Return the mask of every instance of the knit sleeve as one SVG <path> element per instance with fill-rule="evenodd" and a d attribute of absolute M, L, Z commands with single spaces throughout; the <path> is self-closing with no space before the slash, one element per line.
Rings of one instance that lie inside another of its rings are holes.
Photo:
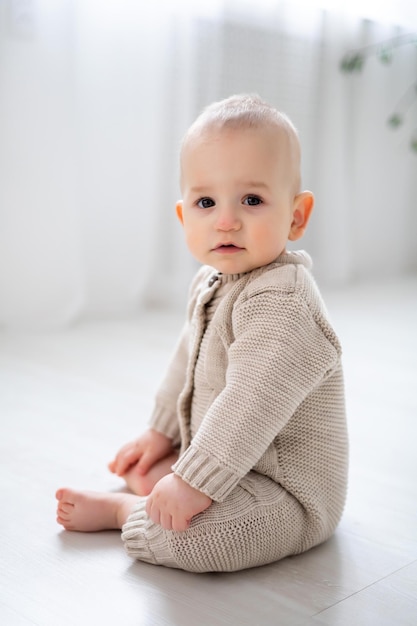
<path fill-rule="evenodd" d="M 180 445 L 180 431 L 177 413 L 177 402 L 185 383 L 187 367 L 189 356 L 189 330 L 190 322 L 201 285 L 212 271 L 204 265 L 196 274 L 190 286 L 188 303 L 187 318 L 177 342 L 166 372 L 156 394 L 154 408 L 149 421 L 149 426 L 162 433 L 173 440 L 173 445 Z"/>
<path fill-rule="evenodd" d="M 173 440 L 173 445 L 178 445 L 180 440 L 180 435 L 179 424 L 177 416 L 177 403 L 179 395 L 184 385 L 188 358 L 188 323 L 183 328 L 164 377 L 160 385 L 156 394 L 154 408 L 149 421 L 149 426 L 154 429 L 162 433 Z"/>
<path fill-rule="evenodd" d="M 245 475 L 253 468 L 302 402 L 338 364 L 340 356 L 338 342 L 322 327 L 306 302 L 298 293 L 281 294 L 272 289 L 253 296 L 236 306 L 232 316 L 233 338 L 229 348 L 225 387 L 210 407 L 190 447 L 183 453 L 174 467 L 174 471 L 187 482 L 217 501 L 223 501 Z"/>

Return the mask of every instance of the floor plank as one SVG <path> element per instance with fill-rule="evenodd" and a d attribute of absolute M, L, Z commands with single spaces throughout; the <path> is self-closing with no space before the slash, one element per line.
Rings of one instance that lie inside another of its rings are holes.
<path fill-rule="evenodd" d="M 417 561 L 399 570 L 383 579 L 378 581 L 342 602 L 332 607 L 313 619 L 312 624 L 332 626 L 369 626 L 369 624 L 378 624 L 378 626 L 415 626 L 417 614 L 416 584 L 417 578 Z"/>

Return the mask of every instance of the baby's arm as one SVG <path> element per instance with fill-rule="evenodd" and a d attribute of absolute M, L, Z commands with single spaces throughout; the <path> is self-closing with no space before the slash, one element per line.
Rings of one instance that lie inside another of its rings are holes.
<path fill-rule="evenodd" d="M 192 487 L 175 474 L 171 473 L 159 480 L 148 497 L 146 507 L 147 514 L 154 523 L 159 524 L 166 530 L 183 531 L 188 528 L 192 517 L 205 510 L 211 505 L 212 501 L 209 497 L 202 492 Z"/>
<path fill-rule="evenodd" d="M 233 338 L 228 349 L 225 376 L 226 384 L 208 409 L 191 443 L 173 466 L 174 473 L 195 488 L 202 491 L 218 503 L 224 501 L 244 476 L 255 467 L 265 452 L 311 392 L 338 366 L 340 355 L 338 343 L 330 332 L 324 332 L 303 296 L 296 293 L 281 294 L 269 289 L 242 300 L 234 307 Z M 204 367 L 215 384 L 213 366 L 209 361 L 210 355 L 206 353 Z"/>
<path fill-rule="evenodd" d="M 139 438 L 123 446 L 117 454 L 114 460 L 110 462 L 108 466 L 110 471 L 122 477 L 133 465 L 137 464 L 137 469 L 140 474 L 145 475 L 156 462 L 166 457 L 173 451 L 172 440 L 165 435 L 153 429 L 149 429 L 142 434 Z"/>

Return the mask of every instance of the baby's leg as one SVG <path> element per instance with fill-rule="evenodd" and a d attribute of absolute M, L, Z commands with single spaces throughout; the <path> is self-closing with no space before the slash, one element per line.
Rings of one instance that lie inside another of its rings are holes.
<path fill-rule="evenodd" d="M 135 495 L 123 493 L 110 493 L 80 492 L 65 488 L 61 488 L 55 493 L 58 501 L 57 512 L 57 522 L 67 530 L 90 532 L 95 531 L 113 529 L 121 529 L 139 498 Z"/>
<path fill-rule="evenodd" d="M 223 502 L 213 502 L 209 508 L 193 518 L 189 528 L 182 532 L 168 531 L 150 521 L 146 513 L 144 498 L 138 501 L 122 530 L 122 539 L 129 554 L 138 560 L 196 572 L 219 571 L 232 571 L 266 564 L 311 547 L 305 537 L 306 531 L 307 513 L 294 497 L 267 477 L 250 473 Z"/>
<path fill-rule="evenodd" d="M 141 496 L 148 496 L 157 482 L 166 475 L 172 472 L 171 466 L 178 460 L 178 452 L 174 452 L 153 465 L 145 475 L 139 473 L 137 468 L 138 464 L 136 464 L 129 469 L 123 476 L 124 479 L 129 489 L 135 494 Z"/>

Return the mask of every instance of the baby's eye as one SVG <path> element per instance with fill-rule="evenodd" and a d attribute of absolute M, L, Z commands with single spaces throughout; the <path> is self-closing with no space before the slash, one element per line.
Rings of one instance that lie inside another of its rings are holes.
<path fill-rule="evenodd" d="M 201 208 L 205 209 L 213 207 L 215 204 L 214 200 L 208 197 L 203 197 L 205 198 L 201 198 L 197 203 L 197 207 L 198 206 Z"/>
<path fill-rule="evenodd" d="M 253 195 L 248 195 L 248 196 L 244 198 L 243 203 L 249 206 L 256 206 L 260 204 L 262 204 L 262 200 L 260 197 Z"/>

